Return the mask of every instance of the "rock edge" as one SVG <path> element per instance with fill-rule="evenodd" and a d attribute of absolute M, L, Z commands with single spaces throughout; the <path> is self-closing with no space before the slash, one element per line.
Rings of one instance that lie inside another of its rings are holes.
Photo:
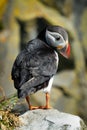
<path fill-rule="evenodd" d="M 27 112 L 20 116 L 19 117 L 20 121 L 24 124 L 22 125 L 21 126 L 16 128 L 15 130 L 87 130 L 87 127 L 82 119 L 78 116 L 73 115 L 66 113 L 59 112 L 58 110 L 52 109 L 46 110 L 42 110 L 38 109 L 38 110 L 27 111 Z"/>

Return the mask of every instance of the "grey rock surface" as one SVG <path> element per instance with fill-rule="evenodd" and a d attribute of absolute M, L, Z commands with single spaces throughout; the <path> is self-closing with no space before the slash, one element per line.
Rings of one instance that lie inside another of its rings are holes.
<path fill-rule="evenodd" d="M 87 130 L 87 128 L 83 121 L 80 117 L 73 115 L 65 113 L 60 112 L 57 110 L 53 109 L 45 110 L 39 110 L 41 109 L 36 110 L 28 111 L 19 117 L 20 120 L 23 124 L 19 127 L 14 130 Z"/>

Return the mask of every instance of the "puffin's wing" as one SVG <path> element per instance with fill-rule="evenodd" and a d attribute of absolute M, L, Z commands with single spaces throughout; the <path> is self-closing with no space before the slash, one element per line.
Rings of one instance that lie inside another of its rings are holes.
<path fill-rule="evenodd" d="M 21 67 L 24 68 L 25 66 L 24 67 L 25 58 L 28 53 L 26 50 L 22 50 L 24 51 L 20 51 L 22 52 L 19 54 L 14 62 L 11 73 L 12 78 L 14 81 L 14 79 L 19 77 L 19 73 L 21 72 L 19 72 Z"/>
<path fill-rule="evenodd" d="M 23 84 L 31 78 L 31 76 L 29 72 L 29 68 L 28 70 L 29 66 L 29 56 L 30 56 L 27 50 L 25 49 L 22 51 L 21 52 L 17 57 L 15 60 L 15 61 L 12 68 L 11 74 L 12 78 L 14 81 L 14 85 L 16 89 L 19 89 L 22 84 Z"/>

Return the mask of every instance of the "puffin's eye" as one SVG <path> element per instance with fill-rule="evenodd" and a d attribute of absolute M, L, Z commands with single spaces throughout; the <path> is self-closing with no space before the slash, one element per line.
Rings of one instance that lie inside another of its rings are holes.
<path fill-rule="evenodd" d="M 57 37 L 56 39 L 57 41 L 60 40 L 60 37 Z"/>

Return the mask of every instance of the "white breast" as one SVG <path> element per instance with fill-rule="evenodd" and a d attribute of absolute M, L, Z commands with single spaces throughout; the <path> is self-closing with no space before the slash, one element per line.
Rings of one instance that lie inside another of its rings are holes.
<path fill-rule="evenodd" d="M 53 82 L 53 76 L 49 81 L 48 86 L 42 90 L 45 92 L 46 94 L 47 92 L 50 93 Z"/>

